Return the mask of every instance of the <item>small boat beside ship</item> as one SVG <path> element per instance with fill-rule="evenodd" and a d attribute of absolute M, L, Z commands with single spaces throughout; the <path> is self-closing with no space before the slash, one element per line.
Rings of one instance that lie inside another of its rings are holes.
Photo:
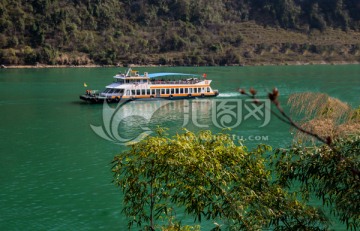
<path fill-rule="evenodd" d="M 94 90 L 86 90 L 85 94 L 80 96 L 80 99 L 92 103 L 100 103 L 106 100 L 108 103 L 117 102 L 121 100 L 152 100 L 167 99 L 171 100 L 176 99 L 205 98 L 203 97 L 214 97 L 219 94 L 218 90 L 214 90 L 210 85 L 212 81 L 207 79 L 205 73 L 203 76 L 191 74 L 179 73 L 151 73 L 145 72 L 141 75 L 136 71 L 129 68 L 124 75 L 120 73 L 114 76 L 114 82 L 109 85 L 101 92 Z"/>

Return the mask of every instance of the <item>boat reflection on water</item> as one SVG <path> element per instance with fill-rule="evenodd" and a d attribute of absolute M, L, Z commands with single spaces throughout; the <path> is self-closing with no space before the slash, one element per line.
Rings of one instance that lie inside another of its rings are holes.
<path fill-rule="evenodd" d="M 172 135 L 184 128 L 190 129 L 194 129 L 194 127 L 203 128 L 209 127 L 209 123 L 211 122 L 211 116 L 212 100 L 204 99 L 199 100 L 181 100 L 171 101 L 167 100 L 153 101 L 135 101 L 114 107 L 110 106 L 105 103 L 103 109 L 103 126 L 91 126 L 95 133 L 107 140 L 120 144 L 136 143 L 148 135 L 152 134 L 156 131 L 157 127 L 167 128 L 169 127 L 173 128 L 168 132 Z"/>

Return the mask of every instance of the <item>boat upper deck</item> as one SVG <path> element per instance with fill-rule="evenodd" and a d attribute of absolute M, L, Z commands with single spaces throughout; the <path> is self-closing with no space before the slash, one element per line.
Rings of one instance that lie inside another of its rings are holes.
<path fill-rule="evenodd" d="M 158 77 L 167 78 L 176 76 L 180 77 L 184 77 L 185 76 L 190 77 L 190 76 L 194 78 L 200 76 L 195 74 L 176 73 L 164 72 L 156 73 L 152 73 L 144 72 L 143 76 L 139 74 L 139 72 L 134 70 L 128 69 L 125 74 L 121 73 L 116 74 L 114 77 L 116 79 L 131 79 L 135 80 L 146 79 L 160 78 Z"/>
<path fill-rule="evenodd" d="M 201 82 L 204 80 L 194 79 L 183 79 L 181 80 L 153 80 L 149 82 L 152 84 L 182 84 L 180 85 L 189 84 L 196 84 Z"/>
<path fill-rule="evenodd" d="M 121 82 L 114 82 L 107 86 L 107 88 L 121 88 L 134 86 L 152 86 L 150 85 L 159 86 L 183 86 L 185 85 L 191 87 L 189 86 L 195 85 L 193 86 L 202 85 L 210 85 L 211 81 L 212 80 L 200 80 L 197 79 L 193 80 L 178 80 L 174 81 L 162 80 L 146 81 L 142 82 L 125 82 L 127 83 Z"/>
<path fill-rule="evenodd" d="M 158 73 L 151 73 L 145 72 L 141 76 L 138 71 L 130 70 L 129 68 L 125 74 L 121 73 L 114 75 L 115 82 L 107 87 L 114 88 L 120 87 L 120 85 L 161 85 L 167 85 L 165 86 L 174 85 L 196 85 L 200 84 L 205 85 L 209 85 L 211 82 L 211 80 L 207 80 L 205 74 L 203 75 L 204 79 L 199 79 L 200 75 L 195 74 L 175 73 L 164 72 Z"/>

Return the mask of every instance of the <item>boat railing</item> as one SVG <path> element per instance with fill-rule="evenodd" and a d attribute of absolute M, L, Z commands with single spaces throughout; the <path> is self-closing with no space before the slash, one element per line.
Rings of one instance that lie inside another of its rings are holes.
<path fill-rule="evenodd" d="M 195 84 L 201 82 L 200 80 L 179 80 L 175 81 L 167 80 L 153 80 L 149 82 L 152 84 Z"/>
<path fill-rule="evenodd" d="M 99 90 L 86 90 L 86 95 L 95 96 L 93 95 L 98 95 L 99 94 Z"/>

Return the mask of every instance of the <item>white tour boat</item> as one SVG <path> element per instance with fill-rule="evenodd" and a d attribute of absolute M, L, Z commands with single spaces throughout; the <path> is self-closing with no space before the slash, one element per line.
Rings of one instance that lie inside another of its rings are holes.
<path fill-rule="evenodd" d="M 205 73 L 203 76 L 191 74 L 177 73 L 149 73 L 145 72 L 141 76 L 138 71 L 128 69 L 126 74 L 118 74 L 114 76 L 115 81 L 112 84 L 108 85 L 104 91 L 100 92 L 92 90 L 86 90 L 86 94 L 80 96 L 80 99 L 93 103 L 100 103 L 105 100 L 108 102 L 118 102 L 121 100 L 139 100 L 178 99 L 201 97 L 213 97 L 219 94 L 218 90 L 213 90 L 210 85 L 212 81 L 207 79 Z M 175 80 L 174 77 L 178 77 Z"/>

